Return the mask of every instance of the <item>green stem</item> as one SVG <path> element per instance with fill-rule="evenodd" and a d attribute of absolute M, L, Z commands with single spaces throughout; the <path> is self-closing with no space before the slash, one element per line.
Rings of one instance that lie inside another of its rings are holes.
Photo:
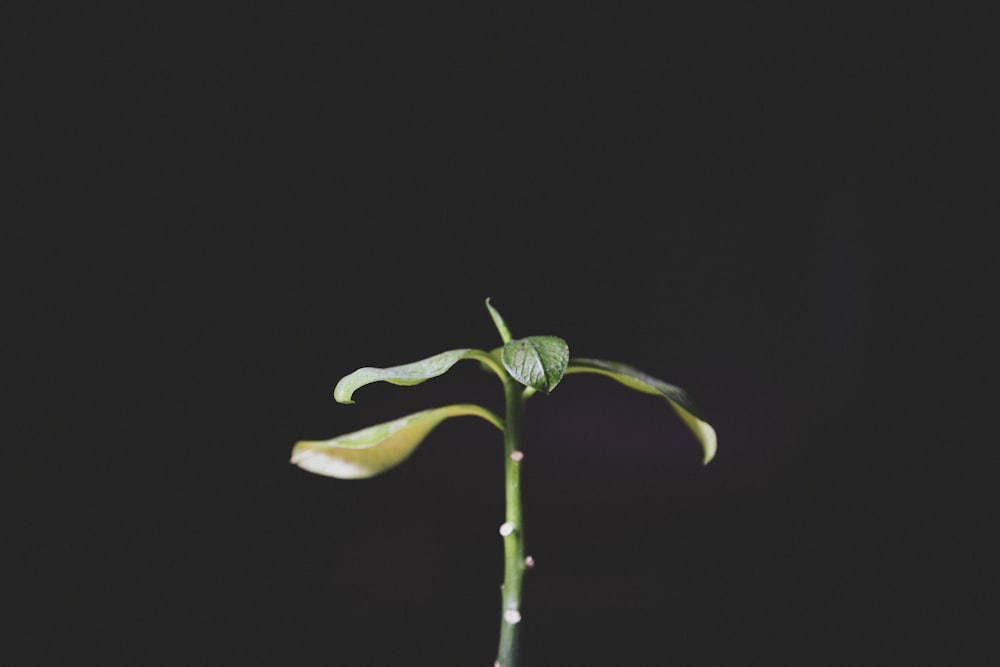
<path fill-rule="evenodd" d="M 506 425 L 504 433 L 506 508 L 505 522 L 501 528 L 504 541 L 505 566 L 502 594 L 501 627 L 496 667 L 517 667 L 518 661 L 523 575 L 526 568 L 523 521 L 520 488 L 520 467 L 523 454 L 520 448 L 525 402 L 524 387 L 509 377 L 504 383 L 506 410 Z"/>

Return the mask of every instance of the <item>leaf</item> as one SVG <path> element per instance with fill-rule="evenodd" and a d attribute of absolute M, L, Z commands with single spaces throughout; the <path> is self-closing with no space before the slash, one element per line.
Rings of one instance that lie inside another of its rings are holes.
<path fill-rule="evenodd" d="M 569 364 L 565 373 L 584 372 L 592 372 L 606 375 L 631 388 L 644 393 L 663 396 L 698 439 L 704 451 L 703 463 L 707 464 L 715 456 L 717 448 L 717 435 L 713 427 L 703 420 L 689 395 L 682 389 L 646 374 L 628 365 L 620 363 L 593 359 L 573 358 Z"/>
<path fill-rule="evenodd" d="M 348 404 L 353 403 L 352 395 L 360 387 L 379 381 L 385 381 L 396 385 L 407 386 L 415 385 L 443 374 L 459 361 L 463 359 L 477 359 L 481 361 L 492 362 L 492 358 L 484 351 L 465 348 L 447 351 L 413 363 L 385 368 L 363 367 L 342 378 L 337 384 L 334 390 L 334 397 L 338 402 Z"/>
<path fill-rule="evenodd" d="M 563 339 L 553 336 L 533 336 L 510 341 L 502 347 L 501 356 L 503 365 L 513 378 L 525 386 L 548 393 L 552 391 L 562 378 L 566 370 L 569 357 L 568 345 Z"/>
<path fill-rule="evenodd" d="M 490 410 L 474 404 L 457 404 L 419 412 L 328 440 L 314 441 L 300 441 L 294 445 L 290 462 L 310 472 L 342 479 L 353 479 L 373 477 L 401 463 L 411 455 L 432 430 L 445 419 L 456 416 L 471 415 L 480 416 L 503 430 L 502 422 Z"/>
<path fill-rule="evenodd" d="M 490 298 L 487 298 L 485 302 L 490 315 L 499 334 L 500 334 L 502 341 L 506 344 L 513 338 L 508 327 L 499 312 L 492 306 Z"/>

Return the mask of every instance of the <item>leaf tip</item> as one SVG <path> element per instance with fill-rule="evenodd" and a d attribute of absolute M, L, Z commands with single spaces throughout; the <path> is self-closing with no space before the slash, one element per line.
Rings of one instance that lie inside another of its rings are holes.
<path fill-rule="evenodd" d="M 308 441 L 297 441 L 293 447 L 291 456 L 288 463 L 295 465 L 299 465 L 304 459 L 309 457 L 312 453 L 312 451 L 308 449 Z"/>
<path fill-rule="evenodd" d="M 333 394 L 336 401 L 342 404 L 352 404 L 356 401 L 352 400 L 353 390 L 345 386 L 345 378 L 338 382 L 334 389 Z"/>
<path fill-rule="evenodd" d="M 717 434 L 714 428 L 707 423 L 702 421 L 700 425 L 700 432 L 699 439 L 701 440 L 704 450 L 703 466 L 705 466 L 714 459 L 717 452 Z"/>
<path fill-rule="evenodd" d="M 512 338 L 509 328 L 498 311 L 491 305 L 491 297 L 487 297 L 485 300 L 485 304 L 488 311 L 501 338 L 506 345 Z"/>

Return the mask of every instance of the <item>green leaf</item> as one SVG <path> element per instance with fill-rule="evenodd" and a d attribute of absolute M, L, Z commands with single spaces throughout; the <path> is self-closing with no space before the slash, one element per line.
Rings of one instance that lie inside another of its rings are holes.
<path fill-rule="evenodd" d="M 552 391 L 562 378 L 566 370 L 569 357 L 568 345 L 563 339 L 553 336 L 533 336 L 510 341 L 502 348 L 501 356 L 503 364 L 512 377 L 525 386 L 548 393 Z"/>
<path fill-rule="evenodd" d="M 507 343 L 513 338 L 508 327 L 500 314 L 492 305 L 488 297 L 485 302 L 494 324 L 502 339 L 503 343 Z"/>
<path fill-rule="evenodd" d="M 386 368 L 363 367 L 342 378 L 337 384 L 334 390 L 334 397 L 338 402 L 348 404 L 353 403 L 352 396 L 359 387 L 379 381 L 385 381 L 393 384 L 405 386 L 415 385 L 443 374 L 459 361 L 463 359 L 476 359 L 491 365 L 494 360 L 484 351 L 465 348 L 447 351 L 413 363 Z"/>
<path fill-rule="evenodd" d="M 433 429 L 445 419 L 456 416 L 473 415 L 481 417 L 503 430 L 503 425 L 499 418 L 485 408 L 472 404 L 456 404 L 419 412 L 328 440 L 297 442 L 292 451 L 291 462 L 312 473 L 343 479 L 353 479 L 373 477 L 399 464 L 409 457 Z"/>
<path fill-rule="evenodd" d="M 682 389 L 646 374 L 628 365 L 620 363 L 593 359 L 583 359 L 573 358 L 569 364 L 565 373 L 584 372 L 592 372 L 606 375 L 631 388 L 644 393 L 663 396 L 698 439 L 704 451 L 704 463 L 707 464 L 715 456 L 717 448 L 717 435 L 713 427 L 703 420 L 689 395 Z"/>

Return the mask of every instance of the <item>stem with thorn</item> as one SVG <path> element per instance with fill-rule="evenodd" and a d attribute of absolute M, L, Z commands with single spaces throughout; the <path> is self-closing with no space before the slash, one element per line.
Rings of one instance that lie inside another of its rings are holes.
<path fill-rule="evenodd" d="M 520 467 L 523 454 L 520 448 L 526 393 L 524 387 L 509 377 L 504 379 L 504 389 L 506 408 L 506 419 L 504 435 L 506 510 L 505 522 L 499 531 L 503 537 L 505 558 L 500 637 L 496 667 L 514 667 L 518 666 L 519 640 L 519 624 L 524 572 L 528 565 L 525 558 L 524 531 L 520 487 Z"/>

